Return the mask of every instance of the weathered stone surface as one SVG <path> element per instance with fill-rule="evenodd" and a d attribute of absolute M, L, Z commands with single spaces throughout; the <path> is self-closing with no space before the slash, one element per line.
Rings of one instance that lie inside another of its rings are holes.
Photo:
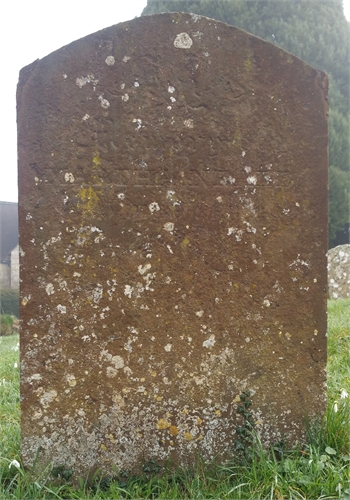
<path fill-rule="evenodd" d="M 39 463 L 71 466 L 77 475 L 90 469 L 133 468 L 142 460 L 171 458 L 176 463 L 185 463 L 198 452 L 206 459 L 232 453 L 237 419 L 237 395 L 248 388 L 254 392 L 252 410 L 264 444 L 284 438 L 291 444 L 303 435 L 304 417 L 323 411 L 326 352 L 327 150 L 326 76 L 280 49 L 238 29 L 196 15 L 168 14 L 138 19 L 109 28 L 75 42 L 22 70 L 18 92 L 22 330 L 22 452 L 25 465 L 32 464 L 40 446 Z"/>
<path fill-rule="evenodd" d="M 350 298 L 350 247 L 349 243 L 344 245 L 340 245 L 328 251 L 328 263 L 327 267 L 328 273 L 328 290 L 329 298 L 333 299 L 344 298 Z"/>

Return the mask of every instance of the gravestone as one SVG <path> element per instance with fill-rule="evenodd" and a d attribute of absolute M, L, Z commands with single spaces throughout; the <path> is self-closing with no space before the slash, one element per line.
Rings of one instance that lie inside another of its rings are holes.
<path fill-rule="evenodd" d="M 100 467 L 106 472 L 135 469 L 148 459 L 169 460 L 184 465 L 199 453 L 205 460 L 232 455 L 238 425 L 243 425 L 237 409 L 242 391 L 251 391 L 253 419 L 265 446 L 283 439 L 291 445 L 303 437 L 305 419 L 325 410 L 327 197 L 327 80 L 325 75 L 275 46 L 234 27 L 196 15 L 175 13 L 145 17 L 107 28 L 64 47 L 21 70 L 18 92 L 19 165 L 21 273 L 21 331 L 22 455 L 24 464 L 66 466 L 79 476 Z"/>

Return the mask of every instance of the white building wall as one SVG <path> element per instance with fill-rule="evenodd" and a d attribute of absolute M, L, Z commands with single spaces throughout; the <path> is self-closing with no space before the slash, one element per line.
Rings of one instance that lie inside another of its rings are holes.
<path fill-rule="evenodd" d="M 17 245 L 11 252 L 11 260 L 10 281 L 10 287 L 13 288 L 19 288 L 19 245 Z"/>

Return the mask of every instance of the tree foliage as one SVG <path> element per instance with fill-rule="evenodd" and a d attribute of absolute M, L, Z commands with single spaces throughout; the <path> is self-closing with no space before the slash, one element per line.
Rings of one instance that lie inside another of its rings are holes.
<path fill-rule="evenodd" d="M 337 233 L 343 230 L 349 220 L 349 204 L 350 200 L 349 193 L 349 177 L 348 173 L 343 171 L 336 167 L 330 165 L 329 174 L 329 241 L 335 241 Z"/>
<path fill-rule="evenodd" d="M 149 0 L 141 15 L 176 11 L 191 12 L 213 18 L 238 27 L 277 45 L 309 63 L 313 66 L 326 72 L 330 79 L 329 97 L 330 101 L 329 124 L 329 164 L 331 165 L 329 179 L 329 235 L 330 247 L 335 240 L 336 233 L 349 221 L 349 207 L 345 205 L 349 196 L 350 148 L 350 25 L 344 17 L 342 0 Z"/>

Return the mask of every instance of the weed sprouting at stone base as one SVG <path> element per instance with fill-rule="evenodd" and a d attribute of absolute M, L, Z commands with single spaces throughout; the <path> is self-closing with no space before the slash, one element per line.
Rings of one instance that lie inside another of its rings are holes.
<path fill-rule="evenodd" d="M 251 459 L 252 455 L 252 447 L 254 440 L 254 432 L 255 425 L 252 412 L 249 410 L 252 405 L 251 392 L 248 390 L 242 392 L 239 397 L 241 404 L 237 408 L 237 412 L 240 416 L 243 421 L 241 425 L 236 427 L 236 433 L 238 437 L 234 445 L 234 450 L 241 456 L 247 459 Z"/>

